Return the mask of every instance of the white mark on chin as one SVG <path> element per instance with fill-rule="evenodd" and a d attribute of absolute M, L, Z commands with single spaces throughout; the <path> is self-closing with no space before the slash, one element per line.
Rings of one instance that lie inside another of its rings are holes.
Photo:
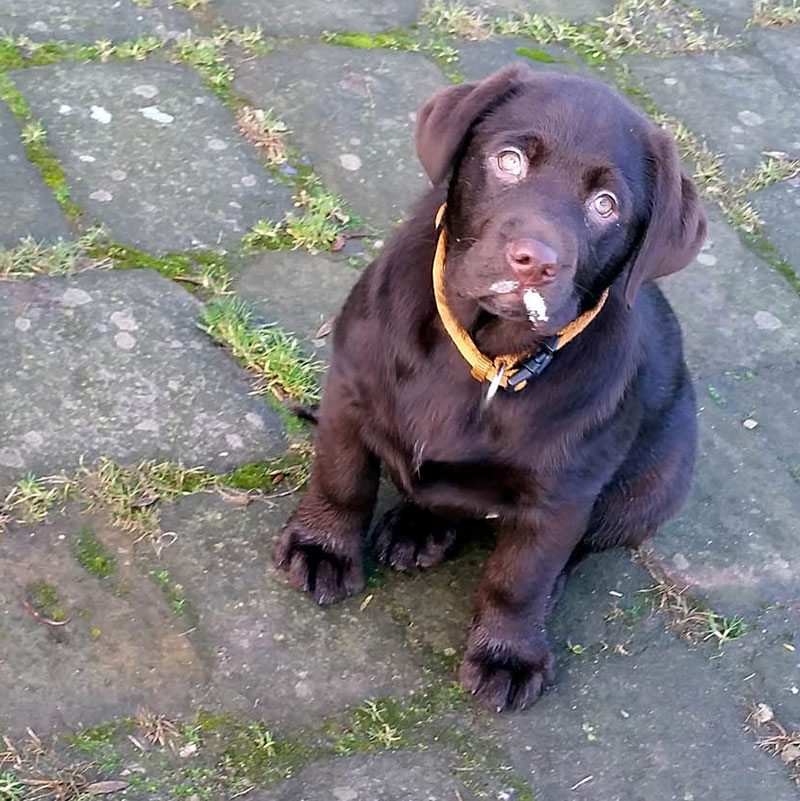
<path fill-rule="evenodd" d="M 504 294 L 509 293 L 515 290 L 519 287 L 519 283 L 517 281 L 509 280 L 502 280 L 493 283 L 490 287 L 491 291 L 498 294 Z"/>
<path fill-rule="evenodd" d="M 530 320 L 533 324 L 540 321 L 545 322 L 549 319 L 548 317 L 546 304 L 544 299 L 539 292 L 533 289 L 526 289 L 523 295 L 523 300 Z"/>

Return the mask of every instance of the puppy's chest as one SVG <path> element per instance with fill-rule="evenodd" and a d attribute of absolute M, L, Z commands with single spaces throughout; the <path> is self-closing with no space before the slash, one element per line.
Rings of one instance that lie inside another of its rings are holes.
<path fill-rule="evenodd" d="M 528 447 L 532 424 L 526 404 L 509 402 L 524 400 L 496 397 L 488 405 L 485 400 L 487 386 L 463 382 L 456 385 L 446 385 L 430 375 L 426 380 L 396 386 L 381 418 L 383 431 L 374 431 L 380 456 L 397 482 L 408 494 L 435 505 L 458 506 L 460 501 L 479 509 L 505 506 L 535 491 L 542 453 L 540 449 Z"/>

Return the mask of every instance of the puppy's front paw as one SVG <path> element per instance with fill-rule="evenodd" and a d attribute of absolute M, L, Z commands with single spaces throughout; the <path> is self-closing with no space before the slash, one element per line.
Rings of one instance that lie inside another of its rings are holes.
<path fill-rule="evenodd" d="M 273 555 L 276 567 L 285 572 L 290 583 L 297 588 L 310 593 L 320 605 L 335 603 L 361 591 L 365 584 L 363 569 L 359 552 L 352 553 L 337 544 L 335 539 L 323 537 L 298 521 L 290 519 L 281 531 L 276 541 Z"/>
<path fill-rule="evenodd" d="M 417 569 L 430 567 L 444 560 L 453 549 L 456 539 L 456 530 L 447 522 L 410 503 L 402 503 L 387 512 L 378 524 L 374 535 L 373 546 L 376 555 L 381 563 L 398 571 L 411 572 Z"/>
<path fill-rule="evenodd" d="M 485 706 L 498 712 L 509 709 L 521 710 L 535 702 L 545 689 L 555 682 L 555 658 L 544 635 L 521 637 L 518 641 L 492 637 L 490 633 L 480 625 L 476 625 L 470 634 L 466 654 L 461 666 L 459 676 L 462 684 Z"/>

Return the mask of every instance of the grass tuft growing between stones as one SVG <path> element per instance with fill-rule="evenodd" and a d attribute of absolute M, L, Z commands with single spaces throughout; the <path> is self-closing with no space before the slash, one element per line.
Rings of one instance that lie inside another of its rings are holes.
<path fill-rule="evenodd" d="M 112 266 L 110 260 L 104 257 L 92 258 L 88 254 L 104 236 L 102 229 L 94 227 L 85 233 L 75 242 L 58 242 L 53 244 L 39 243 L 29 237 L 21 241 L 19 245 L 11 249 L 0 249 L 0 279 L 27 278 L 39 275 L 56 275 L 65 276 L 91 269 L 103 269 Z"/>
<path fill-rule="evenodd" d="M 233 44 L 252 54 L 259 54 L 267 51 L 261 30 L 246 28 L 240 29 L 227 26 L 219 26 L 211 36 L 200 36 L 188 31 L 176 40 L 173 47 L 173 60 L 191 65 L 202 75 L 208 88 L 227 105 L 233 105 L 234 98 L 230 86 L 234 73 L 233 68 L 228 64 L 225 53 L 226 46 Z"/>
<path fill-rule="evenodd" d="M 272 109 L 265 110 L 252 108 L 246 105 L 236 110 L 236 118 L 240 131 L 244 137 L 250 141 L 269 165 L 278 166 L 287 162 L 288 158 L 288 150 L 286 142 L 286 136 L 289 132 L 288 126 L 277 117 Z"/>
<path fill-rule="evenodd" d="M 151 570 L 149 573 L 150 578 L 160 587 L 173 612 L 178 616 L 183 616 L 185 613 L 186 599 L 184 593 L 183 586 L 177 583 L 174 583 L 168 570 L 163 569 L 161 570 Z"/>
<path fill-rule="evenodd" d="M 0 801 L 21 801 L 23 795 L 24 787 L 14 772 L 8 770 L 4 770 L 0 772 Z"/>
<path fill-rule="evenodd" d="M 746 28 L 759 27 L 783 27 L 800 23 L 800 0 L 794 0 L 790 3 L 780 2 L 773 0 L 754 0 L 752 17 L 747 22 Z"/>
<path fill-rule="evenodd" d="M 732 43 L 709 26 L 700 10 L 681 0 L 619 0 L 609 14 L 584 23 L 576 23 L 554 16 L 527 13 L 491 20 L 487 16 L 466 7 L 461 3 L 435 1 L 427 4 L 420 21 L 422 25 L 443 31 L 456 38 L 476 40 L 484 39 L 494 34 L 526 36 L 541 44 L 563 44 L 578 53 L 590 64 L 599 64 L 616 60 L 626 53 L 637 52 L 660 55 L 690 52 L 709 52 L 729 47 Z"/>
<path fill-rule="evenodd" d="M 716 612 L 700 601 L 689 594 L 688 587 L 681 587 L 668 579 L 650 553 L 640 549 L 636 554 L 638 560 L 656 580 L 656 584 L 646 592 L 650 596 L 653 609 L 663 615 L 669 627 L 682 638 L 690 642 L 708 642 L 716 644 L 721 649 L 725 644 L 746 634 L 750 627 L 749 623 L 740 616 L 725 616 Z"/>
<path fill-rule="evenodd" d="M 303 355 L 299 340 L 275 325 L 260 325 L 254 321 L 253 312 L 247 304 L 236 298 L 219 298 L 208 304 L 203 311 L 201 328 L 216 341 L 227 346 L 238 361 L 257 378 L 256 392 L 270 392 L 280 400 L 290 399 L 306 403 L 318 400 L 319 396 L 318 378 L 323 364 Z"/>
<path fill-rule="evenodd" d="M 75 223 L 81 216 L 81 209 L 70 201 L 70 190 L 62 167 L 48 146 L 45 130 L 39 121 L 35 120 L 27 102 L 7 75 L 0 71 L 0 100 L 4 101 L 18 120 L 22 129 L 22 139 L 29 161 L 36 167 L 45 183 L 52 191 L 56 199 L 67 217 Z"/>
<path fill-rule="evenodd" d="M 14 520 L 25 523 L 31 523 L 44 519 L 57 503 L 64 503 L 74 490 L 74 483 L 65 475 L 39 478 L 29 475 L 17 482 L 10 490 L 0 504 L 0 532 L 8 521 Z"/>
<path fill-rule="evenodd" d="M 160 517 L 158 503 L 171 501 L 181 496 L 213 488 L 217 482 L 216 477 L 199 467 L 189 468 L 179 463 L 146 461 L 135 467 L 122 467 L 103 457 L 95 468 L 81 470 L 76 481 L 79 494 L 88 502 L 90 507 L 103 506 L 108 509 L 115 525 L 135 535 L 137 540 L 158 535 Z"/>
<path fill-rule="evenodd" d="M 347 229 L 355 226 L 357 218 L 347 210 L 345 203 L 340 197 L 324 189 L 313 175 L 302 180 L 294 202 L 300 213 L 291 212 L 281 221 L 258 221 L 243 239 L 244 246 L 250 249 L 305 249 L 312 253 L 334 249 Z"/>
<path fill-rule="evenodd" d="M 771 707 L 764 703 L 757 703 L 750 701 L 747 705 L 748 714 L 745 721 L 746 727 L 755 733 L 758 739 L 758 746 L 769 753 L 777 756 L 786 767 L 793 781 L 800 787 L 800 732 L 787 729 L 777 720 Z"/>

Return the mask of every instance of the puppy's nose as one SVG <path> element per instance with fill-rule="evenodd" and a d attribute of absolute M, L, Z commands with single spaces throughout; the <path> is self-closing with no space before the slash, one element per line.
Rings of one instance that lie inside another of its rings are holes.
<path fill-rule="evenodd" d="M 545 283 L 553 280 L 557 272 L 558 256 L 554 250 L 538 240 L 530 238 L 520 238 L 509 243 L 506 248 L 506 260 L 517 275 L 534 283 Z"/>

